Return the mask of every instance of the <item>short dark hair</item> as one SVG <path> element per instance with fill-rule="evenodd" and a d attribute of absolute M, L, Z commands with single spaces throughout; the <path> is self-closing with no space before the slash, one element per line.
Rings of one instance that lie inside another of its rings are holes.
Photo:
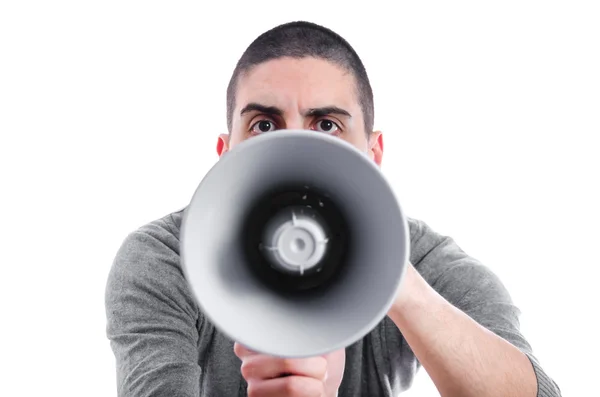
<path fill-rule="evenodd" d="M 372 89 L 364 66 L 358 55 L 349 43 L 338 34 L 329 29 L 311 22 L 301 21 L 296 21 L 280 25 L 269 30 L 262 34 L 253 41 L 245 51 L 239 60 L 234 70 L 227 89 L 227 127 L 231 133 L 233 113 L 236 103 L 236 94 L 238 81 L 240 75 L 247 72 L 255 66 L 268 61 L 284 57 L 302 58 L 313 57 L 329 61 L 352 73 L 355 78 L 357 95 L 363 113 L 364 125 L 367 134 L 372 133 L 374 122 L 374 103 Z"/>

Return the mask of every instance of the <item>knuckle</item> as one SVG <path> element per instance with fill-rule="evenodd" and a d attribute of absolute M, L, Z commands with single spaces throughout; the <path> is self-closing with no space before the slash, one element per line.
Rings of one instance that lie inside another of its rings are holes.
<path fill-rule="evenodd" d="M 242 362 L 240 369 L 242 375 L 246 380 L 252 377 L 253 370 L 254 366 L 253 360 L 246 360 Z"/>
<path fill-rule="evenodd" d="M 283 391 L 286 395 L 291 396 L 300 396 L 302 393 L 303 385 L 302 378 L 296 377 L 289 377 L 285 379 L 283 386 Z"/>
<path fill-rule="evenodd" d="M 300 377 L 288 377 L 284 383 L 283 388 L 283 394 L 289 397 L 320 397 L 323 395 L 324 389 L 322 382 L 312 379 Z"/>
<path fill-rule="evenodd" d="M 245 346 L 235 341 L 233 349 L 236 356 L 240 358 L 257 355 L 257 353 L 249 349 Z"/>
<path fill-rule="evenodd" d="M 292 359 L 290 359 L 284 358 L 286 359 L 281 359 L 280 364 L 280 371 L 283 373 L 293 373 L 296 367 L 296 361 Z"/>
<path fill-rule="evenodd" d="M 318 371 L 321 376 L 325 376 L 326 372 L 327 372 L 328 362 L 326 358 L 322 357 L 319 357 L 315 360 L 314 365 L 315 367 Z"/>
<path fill-rule="evenodd" d="M 260 394 L 254 382 L 248 382 L 247 389 L 247 397 L 260 397 Z"/>
<path fill-rule="evenodd" d="M 236 342 L 234 345 L 234 353 L 239 357 L 243 355 L 243 348 L 240 344 Z"/>

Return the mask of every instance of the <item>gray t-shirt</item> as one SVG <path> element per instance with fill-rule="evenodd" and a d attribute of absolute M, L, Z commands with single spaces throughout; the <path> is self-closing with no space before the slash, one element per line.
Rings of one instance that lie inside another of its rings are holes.
<path fill-rule="evenodd" d="M 109 275 L 106 290 L 107 335 L 116 359 L 117 395 L 130 397 L 155 396 L 184 397 L 207 397 L 246 396 L 246 384 L 240 373 L 240 361 L 233 352 L 234 341 L 229 340 L 204 317 L 194 299 L 183 275 L 180 263 L 180 228 L 184 209 L 140 227 L 127 237 L 118 251 Z M 525 353 L 531 361 L 538 380 L 538 396 L 560 396 L 560 389 L 544 371 L 532 353 L 530 345 L 519 331 L 518 311 L 502 283 L 490 270 L 463 252 L 451 238 L 438 234 L 422 221 L 409 219 L 410 235 L 410 261 L 429 284 L 446 299 L 481 324 L 513 344 Z M 398 328 L 387 317 L 365 337 L 346 349 L 346 368 L 338 397 L 380 396 L 393 397 L 409 388 L 420 365 Z"/>

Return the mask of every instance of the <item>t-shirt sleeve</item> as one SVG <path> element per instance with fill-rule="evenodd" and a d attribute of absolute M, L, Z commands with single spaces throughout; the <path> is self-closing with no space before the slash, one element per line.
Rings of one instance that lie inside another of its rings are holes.
<path fill-rule="evenodd" d="M 438 234 L 422 221 L 414 221 L 411 230 L 411 262 L 429 284 L 448 301 L 486 328 L 508 341 L 522 351 L 532 363 L 538 382 L 538 397 L 553 397 L 561 395 L 559 387 L 546 373 L 534 355 L 531 346 L 520 331 L 519 316 L 520 312 L 513 302 L 509 293 L 499 278 L 489 269 L 463 251 L 452 238 Z"/>
<path fill-rule="evenodd" d="M 117 394 L 121 397 L 151 397 L 163 396 L 198 397 L 201 372 L 199 364 L 198 331 L 199 312 L 191 296 L 179 265 L 178 239 L 158 223 L 136 230 L 127 237 L 118 251 L 108 277 L 105 296 L 107 323 L 107 335 L 116 360 Z"/>

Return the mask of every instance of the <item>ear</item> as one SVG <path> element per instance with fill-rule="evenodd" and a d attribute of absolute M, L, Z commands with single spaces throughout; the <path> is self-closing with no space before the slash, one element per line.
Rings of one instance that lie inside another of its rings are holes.
<path fill-rule="evenodd" d="M 384 148 L 383 139 L 383 135 L 381 131 L 375 131 L 370 134 L 368 143 L 369 147 L 369 154 L 373 161 L 380 167 L 382 163 L 383 152 Z"/>
<path fill-rule="evenodd" d="M 228 134 L 220 134 L 218 138 L 218 141 L 216 147 L 217 153 L 220 157 L 221 156 L 229 150 L 229 142 L 230 138 Z"/>

